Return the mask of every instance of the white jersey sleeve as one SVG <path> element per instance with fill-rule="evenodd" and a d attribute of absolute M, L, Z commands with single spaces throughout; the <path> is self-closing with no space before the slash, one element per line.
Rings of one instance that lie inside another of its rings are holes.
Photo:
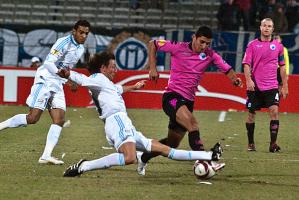
<path fill-rule="evenodd" d="M 44 65 L 44 66 L 50 73 L 55 74 L 57 73 L 58 69 L 55 63 L 64 55 L 65 47 L 66 46 L 65 44 L 69 43 L 70 39 L 70 37 L 66 37 L 68 38 L 62 38 L 58 39 L 52 47 L 50 51 L 50 52 L 45 60 Z"/>
<path fill-rule="evenodd" d="M 76 71 L 72 71 L 71 70 L 69 79 L 73 81 L 82 86 L 89 87 L 101 87 L 101 81 L 97 80 L 94 78 L 91 77 L 93 76 L 88 77 L 85 75 L 80 73 L 74 72 Z"/>

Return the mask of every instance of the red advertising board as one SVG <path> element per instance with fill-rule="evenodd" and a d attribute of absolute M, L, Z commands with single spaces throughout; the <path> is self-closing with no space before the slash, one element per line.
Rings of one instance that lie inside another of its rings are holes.
<path fill-rule="evenodd" d="M 245 88 L 238 88 L 234 87 L 226 76 L 220 73 L 206 73 L 200 84 L 196 93 L 195 109 L 206 110 L 227 110 L 231 109 L 238 110 L 245 110 L 246 93 Z M 17 105 L 25 105 L 26 98 L 30 92 L 30 88 L 33 83 L 35 71 L 30 69 L 7 67 L 0 67 L 0 104 Z M 167 84 L 169 73 L 167 72 L 162 72 L 158 81 L 147 81 L 147 85 L 141 90 L 125 93 L 123 96 L 128 108 L 136 108 L 161 109 L 161 100 L 163 91 Z M 299 98 L 299 94 L 296 90 L 296 87 L 299 86 L 299 76 L 295 75 L 289 75 L 289 95 L 287 99 L 281 101 L 281 106 L 280 111 L 285 112 L 299 112 L 299 106 L 298 102 Z M 78 92 L 72 92 L 69 87 L 65 86 L 65 90 L 67 105 L 72 106 L 85 107 L 93 105 L 87 89 L 80 86 Z M 115 78 L 114 82 L 122 85 L 133 84 L 138 81 L 144 79 L 148 79 L 148 71 L 118 71 L 117 75 Z M 76 70 L 78 71 L 87 74 L 87 70 Z M 243 74 L 240 75 L 244 82 Z"/>

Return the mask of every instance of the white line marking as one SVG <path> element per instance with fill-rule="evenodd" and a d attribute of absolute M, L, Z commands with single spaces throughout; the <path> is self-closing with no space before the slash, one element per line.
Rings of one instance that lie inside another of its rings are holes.
<path fill-rule="evenodd" d="M 108 150 L 109 149 L 113 149 L 113 147 L 110 147 L 102 146 L 102 149 Z"/>
<path fill-rule="evenodd" d="M 203 184 L 212 185 L 212 183 L 210 182 L 204 181 L 200 181 L 199 184 Z"/>
<path fill-rule="evenodd" d="M 228 112 L 224 111 L 221 111 L 223 112 L 220 112 L 218 119 L 219 122 L 224 122 L 225 121 L 226 113 Z"/>

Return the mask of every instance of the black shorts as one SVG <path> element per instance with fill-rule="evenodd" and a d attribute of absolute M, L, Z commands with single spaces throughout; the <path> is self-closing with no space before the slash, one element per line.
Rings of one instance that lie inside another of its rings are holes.
<path fill-rule="evenodd" d="M 280 99 L 278 89 L 270 89 L 272 90 L 260 91 L 247 91 L 247 99 L 246 106 L 250 113 L 255 113 L 256 110 L 260 110 L 262 108 L 269 108 L 270 106 L 275 105 L 279 106 L 279 101 Z"/>
<path fill-rule="evenodd" d="M 164 93 L 162 99 L 162 106 L 164 111 L 169 117 L 169 124 L 168 128 L 171 129 L 175 129 L 186 132 L 187 129 L 179 124 L 176 120 L 176 113 L 179 108 L 184 105 L 186 105 L 188 109 L 191 113 L 193 112 L 194 102 L 195 101 L 191 101 L 183 97 L 179 94 L 174 92 L 166 92 L 168 93 Z"/>

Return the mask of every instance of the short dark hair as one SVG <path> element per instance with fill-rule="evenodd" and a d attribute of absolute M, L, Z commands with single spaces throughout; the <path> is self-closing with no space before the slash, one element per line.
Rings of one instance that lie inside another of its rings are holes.
<path fill-rule="evenodd" d="M 203 36 L 207 38 L 212 38 L 212 31 L 209 27 L 205 26 L 200 26 L 202 27 L 199 27 L 195 34 L 196 37 L 200 37 Z"/>
<path fill-rule="evenodd" d="M 106 51 L 102 51 L 104 52 L 94 54 L 90 56 L 89 60 L 87 64 L 87 68 L 90 73 L 90 74 L 99 73 L 102 65 L 107 66 L 109 65 L 109 61 L 111 60 L 115 60 L 115 57 L 113 53 Z"/>
<path fill-rule="evenodd" d="M 79 26 L 87 27 L 90 28 L 90 23 L 86 20 L 78 20 L 75 24 L 73 28 L 73 29 L 77 30 Z"/>

